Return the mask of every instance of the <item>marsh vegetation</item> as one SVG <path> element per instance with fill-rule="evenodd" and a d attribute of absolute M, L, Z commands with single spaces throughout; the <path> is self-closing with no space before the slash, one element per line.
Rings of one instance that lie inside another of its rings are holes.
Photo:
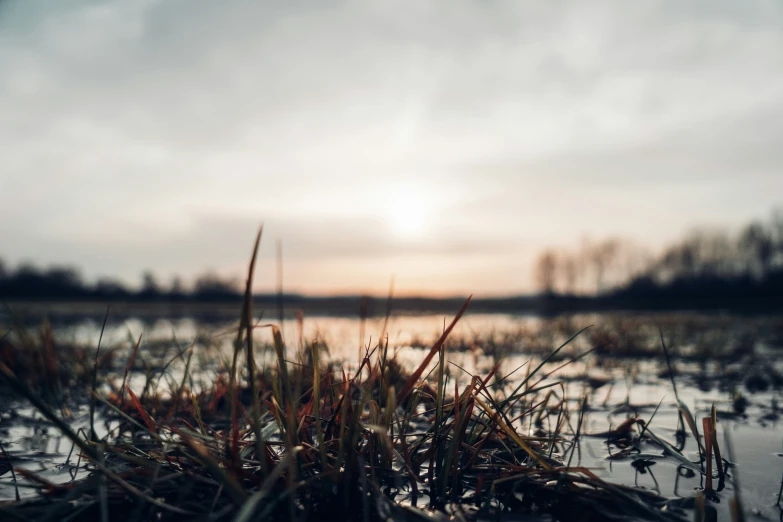
<path fill-rule="evenodd" d="M 583 316 L 546 320 L 505 318 L 492 324 L 490 316 L 463 316 L 464 308 L 450 322 L 437 324 L 434 317 L 340 323 L 364 332 L 362 348 L 341 338 L 341 349 L 327 339 L 339 339 L 338 328 L 328 332 L 329 318 L 316 321 L 320 329 L 302 319 L 285 322 L 282 329 L 254 319 L 194 332 L 189 340 L 148 327 L 148 336 L 119 338 L 128 325 L 93 325 L 87 338 L 104 335 L 101 345 L 63 341 L 48 325 L 36 330 L 13 326 L 0 345 L 3 403 L 3 515 L 17 520 L 171 520 L 185 516 L 201 520 L 316 519 L 338 517 L 355 520 L 456 518 L 490 520 L 561 519 L 736 519 L 743 515 L 773 517 L 781 469 L 777 401 L 783 377 L 777 364 L 781 324 L 773 318 L 754 319 L 711 316 Z M 664 332 L 668 362 L 659 332 Z"/>

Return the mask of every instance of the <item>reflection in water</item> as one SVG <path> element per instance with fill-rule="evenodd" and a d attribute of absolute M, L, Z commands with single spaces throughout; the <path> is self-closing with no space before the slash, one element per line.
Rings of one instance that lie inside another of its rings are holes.
<path fill-rule="evenodd" d="M 781 365 L 777 347 L 765 341 L 766 324 L 749 320 L 663 316 L 645 320 L 633 317 L 587 315 L 556 319 L 502 315 L 468 315 L 457 325 L 448 343 L 448 377 L 463 387 L 474 373 L 485 375 L 499 364 L 497 375 L 508 377 L 489 386 L 509 393 L 542 358 L 583 326 L 596 324 L 540 369 L 545 376 L 536 386 L 554 385 L 562 411 L 546 417 L 547 424 L 562 418 L 570 433 L 578 432 L 582 436 L 556 441 L 551 453 L 614 483 L 646 489 L 670 499 L 671 507 L 693 508 L 694 493 L 703 489 L 700 454 L 692 436 L 683 431 L 667 368 L 660 351 L 657 327 L 661 326 L 673 350 L 673 371 L 680 397 L 697 419 L 707 416 L 714 403 L 718 410 L 718 432 L 733 441 L 733 456 L 724 455 L 728 469 L 727 480 L 716 488 L 710 509 L 717 507 L 718 520 L 728 520 L 728 501 L 735 493 L 738 474 L 742 475 L 742 492 L 744 503 L 768 517 L 776 516 L 782 463 L 778 408 Z M 191 319 L 130 320 L 109 326 L 103 335 L 104 344 L 126 347 L 143 334 L 142 354 L 154 353 L 158 346 L 195 346 L 200 371 L 209 372 L 209 364 L 220 364 L 221 357 L 205 356 L 213 348 L 230 355 L 237 325 L 233 323 L 205 326 Z M 72 448 L 37 419 L 3 418 L 0 424 L 10 430 L 3 438 L 12 459 L 54 482 L 72 480 L 83 464 L 68 455 Z M 284 339 L 295 347 L 301 338 L 320 341 L 327 347 L 329 359 L 345 362 L 347 371 L 356 371 L 358 347 L 376 344 L 383 327 L 383 319 L 360 320 L 351 318 L 311 317 L 301 323 L 288 319 L 283 326 Z M 393 317 L 387 328 L 390 352 L 404 366 L 417 366 L 448 318 L 426 315 Z M 57 339 L 95 346 L 102 326 L 95 321 L 83 321 L 57 330 Z M 261 365 L 272 361 L 263 355 L 264 343 L 271 342 L 271 330 L 259 327 L 255 332 Z M 514 426 L 523 434 L 534 436 L 541 427 L 533 423 Z M 86 427 L 85 411 L 75 414 L 74 426 Z M 691 465 L 681 463 L 663 444 L 684 455 Z M 171 378 L 178 383 L 183 369 L 171 365 Z M 13 489 L 0 487 L 0 498 L 13 498 Z M 130 383 L 135 387 L 142 375 L 131 374 Z M 425 493 L 410 501 L 426 505 Z M 661 443 L 650 442 L 653 433 Z"/>

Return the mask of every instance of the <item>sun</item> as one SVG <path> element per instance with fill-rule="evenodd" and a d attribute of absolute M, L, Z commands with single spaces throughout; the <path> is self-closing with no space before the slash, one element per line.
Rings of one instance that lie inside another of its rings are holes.
<path fill-rule="evenodd" d="M 401 237 L 418 237 L 423 235 L 426 227 L 429 207 L 422 191 L 413 187 L 408 187 L 396 190 L 388 200 L 389 204 L 388 210 L 390 224 L 395 234 Z"/>

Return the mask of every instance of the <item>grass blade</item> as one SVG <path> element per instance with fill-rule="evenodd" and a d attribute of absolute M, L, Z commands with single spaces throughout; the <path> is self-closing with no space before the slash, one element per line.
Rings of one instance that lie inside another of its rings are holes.
<path fill-rule="evenodd" d="M 411 391 L 422 375 L 424 371 L 434 357 L 438 352 L 448 336 L 454 327 L 466 310 L 472 298 L 472 295 L 467 298 L 452 321 L 442 334 L 420 365 L 407 380 L 404 386 L 397 396 L 396 403 L 401 404 Z"/>
<path fill-rule="evenodd" d="M 107 307 L 100 333 L 94 361 L 92 379 L 92 385 L 91 390 L 93 394 L 95 394 L 97 389 L 97 374 L 100 350 L 102 339 L 105 330 L 110 308 L 108 305 Z M 90 441 L 96 441 L 96 435 L 94 425 L 95 404 L 93 396 L 91 395 L 89 408 L 90 426 Z"/>

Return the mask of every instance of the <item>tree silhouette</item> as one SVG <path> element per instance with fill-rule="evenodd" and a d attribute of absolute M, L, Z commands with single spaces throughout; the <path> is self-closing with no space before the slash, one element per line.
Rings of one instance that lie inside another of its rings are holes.
<path fill-rule="evenodd" d="M 554 293 L 555 281 L 557 270 L 557 254 L 552 250 L 546 250 L 539 255 L 536 265 L 536 280 L 538 289 L 543 293 L 549 295 Z"/>

